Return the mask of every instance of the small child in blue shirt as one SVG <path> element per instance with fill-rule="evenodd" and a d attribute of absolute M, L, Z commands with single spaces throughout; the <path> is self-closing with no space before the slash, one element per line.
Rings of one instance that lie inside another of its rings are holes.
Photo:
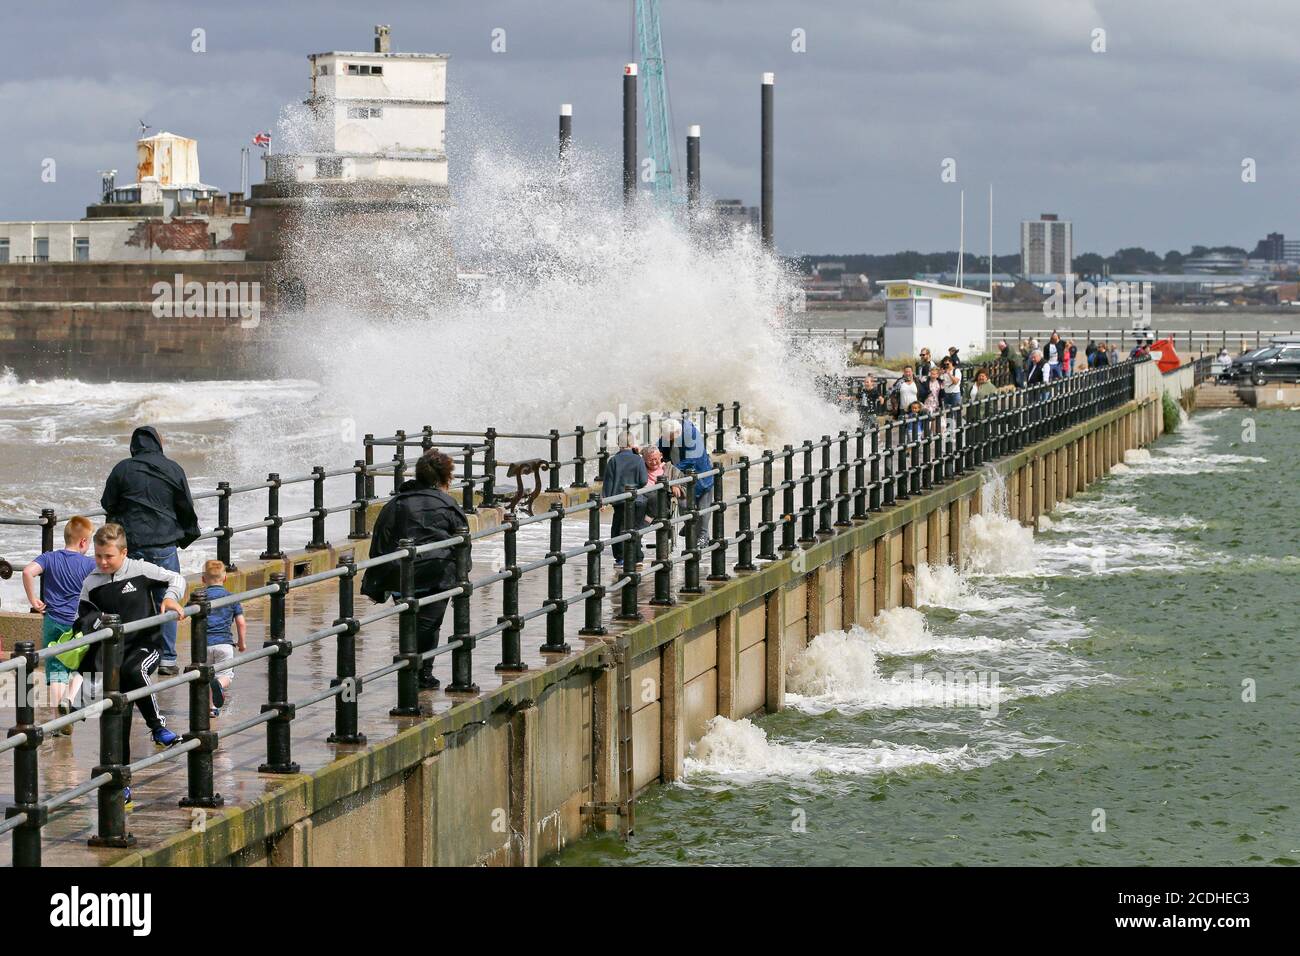
<path fill-rule="evenodd" d="M 42 553 L 24 568 L 22 578 L 27 598 L 33 610 L 44 613 L 41 647 L 47 647 L 65 632 L 73 628 L 77 615 L 80 591 L 85 578 L 96 568 L 95 559 L 87 554 L 94 531 L 93 523 L 85 516 L 73 516 L 64 526 L 65 548 Z M 54 656 L 44 661 L 46 682 L 51 704 L 62 713 L 69 712 L 82 682 L 81 674 L 71 674 L 68 668 Z M 70 724 L 62 730 L 62 734 L 71 734 L 73 728 Z"/>
<path fill-rule="evenodd" d="M 246 623 L 241 603 L 236 602 L 210 612 L 207 619 L 208 662 L 216 667 L 231 660 L 237 651 L 241 653 L 246 650 Z M 226 567 L 220 559 L 205 561 L 202 578 L 210 602 L 231 594 L 223 585 L 226 577 Z M 217 717 L 225 703 L 225 694 L 233 681 L 234 673 L 233 668 L 227 668 L 216 672 L 210 686 L 212 707 L 209 715 Z"/>

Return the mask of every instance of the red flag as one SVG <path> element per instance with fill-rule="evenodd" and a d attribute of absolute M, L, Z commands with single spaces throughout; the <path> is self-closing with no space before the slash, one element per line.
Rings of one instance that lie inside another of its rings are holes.
<path fill-rule="evenodd" d="M 254 145 L 265 148 L 269 148 L 271 141 L 271 136 L 268 132 L 259 132 L 254 136 L 252 141 Z"/>

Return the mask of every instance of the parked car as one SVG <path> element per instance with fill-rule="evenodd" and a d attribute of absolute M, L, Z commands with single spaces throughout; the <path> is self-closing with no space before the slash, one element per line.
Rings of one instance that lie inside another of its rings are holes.
<path fill-rule="evenodd" d="M 1300 344 L 1275 345 L 1249 353 L 1237 359 L 1225 374 L 1223 378 L 1239 384 L 1265 385 L 1269 382 L 1300 382 Z"/>
<path fill-rule="evenodd" d="M 1220 375 L 1220 380 L 1226 383 L 1243 384 L 1249 380 L 1246 373 L 1256 359 L 1266 354 L 1281 350 L 1271 346 L 1264 346 L 1243 353 L 1234 357 Z"/>

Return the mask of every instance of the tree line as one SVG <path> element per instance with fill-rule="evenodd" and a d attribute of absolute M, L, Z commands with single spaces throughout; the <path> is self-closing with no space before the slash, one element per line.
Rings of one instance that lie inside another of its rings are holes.
<path fill-rule="evenodd" d="M 920 273 L 950 272 L 956 270 L 958 251 L 924 253 L 909 250 L 890 254 L 853 254 L 833 253 L 790 257 L 791 266 L 801 274 L 812 274 L 814 264 L 821 262 L 844 262 L 846 272 L 866 274 L 873 279 L 904 278 Z M 1163 254 L 1140 247 L 1125 247 L 1108 256 L 1088 252 L 1074 256 L 1074 271 L 1082 275 L 1140 273 L 1182 273 L 1184 261 L 1219 253 L 1241 258 L 1247 257 L 1247 251 L 1242 247 L 1193 245 L 1187 253 L 1171 250 Z M 1020 254 L 994 255 L 993 272 L 1019 274 L 1021 267 Z M 988 271 L 988 256 L 968 253 L 964 257 L 964 270 L 974 276 Z M 1262 258 L 1264 254 L 1262 241 L 1249 256 Z"/>

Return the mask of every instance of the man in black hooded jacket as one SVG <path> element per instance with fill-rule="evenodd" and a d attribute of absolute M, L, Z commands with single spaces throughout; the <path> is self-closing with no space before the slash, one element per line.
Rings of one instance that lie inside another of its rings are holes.
<path fill-rule="evenodd" d="M 455 538 L 468 523 L 465 514 L 449 493 L 454 464 L 448 456 L 436 450 L 429 450 L 416 462 L 414 480 L 404 481 L 393 498 L 385 504 L 375 522 L 369 552 L 371 558 L 397 551 L 401 539 L 409 539 L 416 545 Z M 415 567 L 415 597 L 421 597 L 451 589 L 457 584 L 453 547 L 417 556 Z M 391 594 L 400 594 L 400 562 L 394 561 L 365 570 L 360 592 L 375 602 L 385 602 Z M 449 599 L 444 599 L 419 607 L 417 619 L 418 650 L 423 654 L 437 647 L 440 627 Z M 424 660 L 417 680 L 422 689 L 436 688 L 441 684 L 432 672 L 433 660 Z"/>
<path fill-rule="evenodd" d="M 187 548 L 200 534 L 187 478 L 181 466 L 163 454 L 161 438 L 152 426 L 142 426 L 134 430 L 130 443 L 131 456 L 115 465 L 107 479 L 100 502 L 106 513 L 106 522 L 121 525 L 126 531 L 130 557 L 176 572 L 180 570 L 177 548 Z M 176 648 L 177 623 L 163 624 L 163 645 L 159 674 L 166 675 L 177 673 Z M 164 589 L 159 588 L 154 600 L 161 604 Z"/>

